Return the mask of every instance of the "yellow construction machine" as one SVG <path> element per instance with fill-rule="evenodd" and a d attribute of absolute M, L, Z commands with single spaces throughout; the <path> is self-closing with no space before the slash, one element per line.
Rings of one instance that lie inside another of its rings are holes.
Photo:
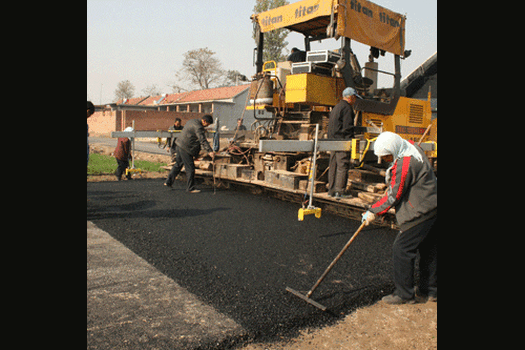
<path fill-rule="evenodd" d="M 400 60 L 408 57 L 411 51 L 405 49 L 405 16 L 366 0 L 304 0 L 251 16 L 256 34 L 257 48 L 256 72 L 251 85 L 249 110 L 266 110 L 272 112 L 272 118 L 259 118 L 253 113 L 259 125 L 254 128 L 258 137 L 270 137 L 278 139 L 310 140 L 316 123 L 321 125 L 320 139 L 324 137 L 327 127 L 330 108 L 337 104 L 342 97 L 342 91 L 347 87 L 354 87 L 363 99 L 358 99 L 354 107 L 356 114 L 356 138 L 352 152 L 354 162 L 361 163 L 370 140 L 383 131 L 395 132 L 407 140 L 429 142 L 427 155 L 432 159 L 437 158 L 437 120 L 432 128 L 430 92 L 427 101 L 403 97 L 400 88 Z M 305 62 L 263 62 L 265 33 L 282 28 L 303 34 L 306 54 Z M 351 39 L 371 47 L 369 60 L 362 68 L 351 48 Z M 311 42 L 330 38 L 340 40 L 340 49 L 311 51 Z M 394 54 L 394 72 L 381 71 L 374 59 L 386 53 Z M 393 87 L 388 89 L 377 89 L 378 74 L 392 75 L 394 82 Z"/>
<path fill-rule="evenodd" d="M 431 120 L 430 92 L 427 99 L 420 100 L 402 96 L 400 62 L 411 54 L 405 47 L 405 16 L 365 0 L 304 0 L 250 16 L 253 22 L 257 44 L 256 53 L 256 73 L 252 80 L 245 113 L 253 113 L 255 121 L 248 130 L 222 131 L 217 128 L 217 139 L 222 138 L 223 144 L 212 162 L 204 159 L 198 162 L 196 174 L 210 181 L 213 176 L 213 185 L 228 188 L 232 185 L 242 184 L 257 193 L 265 192 L 283 199 L 302 202 L 302 208 L 297 216 L 302 221 L 305 215 L 321 216 L 321 207 L 337 214 L 361 219 L 359 214 L 381 197 L 385 189 L 384 178 L 385 164 L 379 164 L 372 151 L 374 138 L 384 131 L 392 131 L 407 139 L 420 142 L 430 160 L 437 160 L 437 119 Z M 304 35 L 304 62 L 263 62 L 265 33 L 283 28 Z M 331 108 L 339 102 L 346 87 L 354 87 L 361 97 L 354 105 L 356 115 L 354 128 L 355 136 L 350 140 L 329 140 L 326 135 Z M 339 199 L 327 195 L 326 187 L 329 158 L 327 152 L 351 151 L 354 168 L 349 171 L 349 179 L 346 190 L 353 196 Z M 351 47 L 352 39 L 370 47 L 369 59 L 362 69 Z M 394 55 L 394 72 L 381 70 L 374 60 L 388 53 Z M 332 50 L 311 50 L 311 42 L 332 39 L 336 47 Z M 377 89 L 378 74 L 390 75 L 394 82 L 392 88 Z M 394 225 L 393 211 L 385 224 Z M 224 147 L 225 136 L 228 145 Z M 178 136 L 170 132 L 170 137 Z"/>
<path fill-rule="evenodd" d="M 204 159 L 198 161 L 196 174 L 215 186 L 228 188 L 240 184 L 249 188 L 255 193 L 265 192 L 283 199 L 302 202 L 297 219 L 304 220 L 305 215 L 321 216 L 321 207 L 336 214 L 361 219 L 360 213 L 383 196 L 386 186 L 384 182 L 385 164 L 379 164 L 372 151 L 375 137 L 384 131 L 394 132 L 406 139 L 420 143 L 430 160 L 437 164 L 437 118 L 432 120 L 430 91 L 426 100 L 404 97 L 401 86 L 401 59 L 407 59 L 411 52 L 405 49 L 405 16 L 365 0 L 303 0 L 251 16 L 257 41 L 256 56 L 256 73 L 252 80 L 245 113 L 253 113 L 255 120 L 249 130 L 221 131 L 216 121 L 216 138 L 224 141 L 213 161 Z M 299 62 L 263 62 L 265 34 L 280 27 L 304 35 L 304 60 Z M 353 107 L 356 113 L 354 129 L 356 135 L 350 140 L 329 140 L 326 135 L 331 108 L 339 102 L 346 87 L 354 87 L 362 98 L 357 100 Z M 327 152 L 350 151 L 354 169 L 350 170 L 346 191 L 353 196 L 340 199 L 328 196 L 326 187 L 329 159 Z M 135 131 L 129 136 L 123 132 L 112 132 L 112 137 L 177 137 L 177 133 L 166 131 Z M 352 39 L 370 47 L 368 60 L 362 68 L 351 47 Z M 374 60 L 387 53 L 394 55 L 394 71 L 390 72 L 380 69 Z M 337 47 L 332 50 L 311 50 L 311 42 L 331 39 Z M 377 89 L 378 74 L 390 75 L 393 79 L 393 87 Z M 406 78 L 407 90 L 414 90 L 411 81 L 417 81 L 421 78 L 415 72 Z M 425 63 L 431 70 L 437 70 L 437 53 Z M 392 208 L 384 225 L 395 225 Z"/>

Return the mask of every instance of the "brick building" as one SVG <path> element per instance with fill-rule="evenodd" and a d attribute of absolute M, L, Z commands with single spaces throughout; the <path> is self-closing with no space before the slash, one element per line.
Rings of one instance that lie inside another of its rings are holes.
<path fill-rule="evenodd" d="M 235 128 L 237 119 L 241 117 L 244 111 L 250 84 L 231 87 L 225 87 L 172 94 L 165 94 L 157 96 L 151 96 L 120 100 L 115 103 L 97 107 L 94 115 L 88 119 L 90 135 L 103 135 L 107 136 L 113 131 L 121 131 L 131 125 L 134 119 L 136 130 L 167 130 L 173 123 L 175 118 L 181 118 L 183 126 L 187 120 L 200 117 L 208 113 L 219 119 L 221 127 L 224 126 L 231 130 Z M 253 113 L 245 113 L 244 124 L 248 128 L 254 120 Z"/>

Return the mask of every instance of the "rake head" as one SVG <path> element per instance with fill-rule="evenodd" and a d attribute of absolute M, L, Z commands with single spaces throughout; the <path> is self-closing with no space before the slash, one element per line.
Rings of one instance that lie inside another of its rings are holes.
<path fill-rule="evenodd" d="M 286 287 L 286 291 L 287 291 L 302 299 L 308 303 L 322 310 L 322 311 L 326 311 L 327 308 L 321 304 L 300 293 L 299 292 L 288 287 Z"/>

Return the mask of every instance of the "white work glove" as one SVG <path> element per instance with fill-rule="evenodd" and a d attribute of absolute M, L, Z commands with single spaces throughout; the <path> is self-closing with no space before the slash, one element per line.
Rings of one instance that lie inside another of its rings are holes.
<path fill-rule="evenodd" d="M 364 225 L 367 226 L 376 219 L 376 215 L 373 213 L 369 211 L 367 211 L 362 214 L 362 218 L 361 222 L 366 224 Z"/>

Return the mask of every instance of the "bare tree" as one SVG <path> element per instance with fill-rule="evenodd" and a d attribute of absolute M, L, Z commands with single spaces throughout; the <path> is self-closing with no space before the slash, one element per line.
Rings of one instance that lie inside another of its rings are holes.
<path fill-rule="evenodd" d="M 199 48 L 201 49 L 191 50 L 183 54 L 184 57 L 183 66 L 179 73 L 182 78 L 190 81 L 193 85 L 197 85 L 202 89 L 208 89 L 212 84 L 220 82 L 221 79 L 224 74 L 222 70 L 220 61 L 214 57 L 215 53 L 207 48 Z"/>
<path fill-rule="evenodd" d="M 128 99 L 133 97 L 134 95 L 135 87 L 131 84 L 129 80 L 124 80 L 126 81 L 122 81 L 117 84 L 117 88 L 115 91 L 115 97 L 116 101 L 127 98 Z"/>
<path fill-rule="evenodd" d="M 250 80 L 247 77 L 236 70 L 227 70 L 229 71 L 225 72 L 223 83 L 222 82 L 221 87 L 224 86 L 234 86 L 238 85 L 242 82 L 246 82 Z"/>
<path fill-rule="evenodd" d="M 168 86 L 172 88 L 172 93 L 176 94 L 187 91 L 186 89 L 177 84 L 173 83 L 172 84 L 168 84 Z"/>
<path fill-rule="evenodd" d="M 145 95 L 154 96 L 161 95 L 162 92 L 161 91 L 157 84 L 152 84 L 152 85 L 145 87 L 147 88 L 142 89 L 142 93 Z"/>

